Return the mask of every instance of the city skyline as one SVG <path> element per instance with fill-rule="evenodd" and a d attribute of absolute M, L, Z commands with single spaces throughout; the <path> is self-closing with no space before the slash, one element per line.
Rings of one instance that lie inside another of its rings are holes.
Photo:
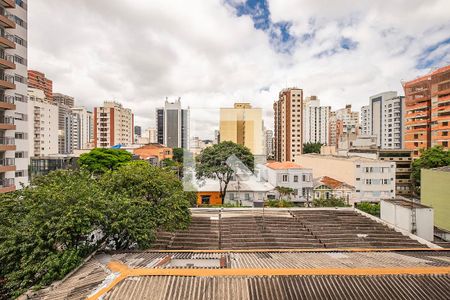
<path fill-rule="evenodd" d="M 450 55 L 450 40 L 447 33 L 450 26 L 445 15 L 445 1 L 429 1 L 425 6 L 419 1 L 405 1 L 382 5 L 361 3 L 357 5 L 332 4 L 324 5 L 324 1 L 294 4 L 303 9 L 298 14 L 288 2 L 256 1 L 227 1 L 185 4 L 130 2 L 110 3 L 86 1 L 69 2 L 33 1 L 30 5 L 30 23 L 40 26 L 30 26 L 30 44 L 29 67 L 46 73 L 54 82 L 54 90 L 74 96 L 80 104 L 89 108 L 100 105 L 104 100 L 115 99 L 136 112 L 136 123 L 145 127 L 154 127 L 154 111 L 167 96 L 171 99 L 182 98 L 183 103 L 193 109 L 226 107 L 235 102 L 249 102 L 264 109 L 266 127 L 272 127 L 271 108 L 281 88 L 296 86 L 303 89 L 306 96 L 317 95 L 324 105 L 329 105 L 334 110 L 350 103 L 357 112 L 372 94 L 392 90 L 404 95 L 400 80 L 409 80 L 428 72 L 432 68 L 448 64 Z M 70 23 L 61 18 L 69 11 L 77 11 Z M 181 19 L 185 20 L 189 27 L 173 26 Z M 218 115 L 204 121 L 209 124 L 218 119 Z M 383 16 L 383 24 L 376 21 Z M 123 45 L 132 45 L 132 51 Z M 408 8 L 408 16 L 402 14 Z"/>

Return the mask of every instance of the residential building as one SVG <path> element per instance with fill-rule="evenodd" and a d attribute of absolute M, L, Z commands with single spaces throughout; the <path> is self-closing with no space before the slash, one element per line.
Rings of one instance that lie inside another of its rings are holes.
<path fill-rule="evenodd" d="M 265 155 L 263 139 L 263 133 L 262 108 L 253 108 L 250 103 L 235 103 L 233 108 L 220 108 L 220 138 L 221 142 L 226 141 L 230 141 L 247 147 L 255 155 Z"/>
<path fill-rule="evenodd" d="M 361 110 L 361 133 L 365 135 L 373 135 L 377 136 L 377 146 L 383 149 L 399 149 L 404 148 L 404 142 L 403 138 L 404 134 L 405 102 L 403 96 L 397 96 L 397 92 L 393 91 L 384 92 L 370 97 L 368 106 L 363 106 Z"/>
<path fill-rule="evenodd" d="M 156 109 L 157 131 L 157 142 L 171 148 L 180 148 L 189 149 L 189 109 L 182 109 L 181 104 L 181 99 L 179 98 L 174 102 L 170 102 L 166 99 L 164 107 Z"/>
<path fill-rule="evenodd" d="M 138 143 L 139 138 L 143 137 L 142 136 L 142 127 L 140 126 L 134 126 L 134 143 Z"/>
<path fill-rule="evenodd" d="M 314 179 L 313 194 L 313 199 L 329 199 L 334 198 L 339 199 L 343 199 L 349 204 L 356 202 L 355 193 L 355 187 L 350 185 L 346 183 L 330 177 L 326 176 L 321 176 L 321 177 Z"/>
<path fill-rule="evenodd" d="M 129 146 L 133 144 L 134 136 L 134 115 L 130 108 L 124 108 L 120 103 L 112 101 L 105 101 L 103 106 L 94 108 L 94 143 L 95 147 L 108 148 L 119 144 L 125 146 Z"/>
<path fill-rule="evenodd" d="M 303 137 L 303 143 L 320 143 L 325 145 L 329 143 L 330 138 L 329 133 L 330 127 L 329 120 L 330 116 L 331 108 L 330 106 L 320 106 L 320 100 L 315 96 L 309 96 L 311 97 L 306 97 L 303 103 L 303 128 L 304 132 Z"/>
<path fill-rule="evenodd" d="M 412 182 L 411 183 L 412 163 L 413 159 L 412 154 L 412 150 L 402 149 L 383 149 L 371 148 L 355 147 L 351 149 L 345 155 L 352 156 L 356 156 L 390 162 L 394 162 L 396 166 L 395 171 L 395 184 L 396 188 L 395 193 L 396 197 L 400 196 L 409 197 L 413 195 Z"/>
<path fill-rule="evenodd" d="M 449 186 L 450 180 L 450 166 L 431 169 L 421 169 L 421 185 L 420 202 L 425 205 L 432 207 L 434 210 L 434 225 L 439 228 L 450 232 L 450 220 L 449 216 L 450 208 Z"/>
<path fill-rule="evenodd" d="M 335 111 L 330 113 L 330 145 L 338 147 L 340 142 L 350 142 L 356 139 L 360 132 L 359 112 L 352 112 L 352 105 L 346 105 L 346 107 Z"/>
<path fill-rule="evenodd" d="M 30 144 L 32 138 L 28 131 L 29 123 L 27 96 L 27 1 L 18 1 L 9 0 L 0 2 L 0 123 L 0 193 L 12 191 L 21 187 L 21 184 L 28 185 L 29 150 Z"/>
<path fill-rule="evenodd" d="M 133 154 L 139 156 L 140 159 L 145 160 L 152 160 L 153 164 L 159 165 L 162 160 L 167 159 L 172 159 L 173 157 L 173 149 L 171 148 L 166 147 L 163 145 L 155 143 L 151 143 L 153 144 L 148 144 L 141 147 L 133 150 Z"/>
<path fill-rule="evenodd" d="M 295 161 L 304 167 L 311 169 L 315 177 L 327 176 L 346 183 L 355 187 L 355 201 L 373 201 L 377 202 L 381 199 L 395 198 L 395 163 L 379 160 L 360 157 L 347 157 L 326 155 L 310 154 L 306 154 L 298 157 Z"/>
<path fill-rule="evenodd" d="M 73 153 L 74 147 L 74 140 L 73 135 L 78 124 L 76 124 L 78 120 L 71 111 L 74 105 L 74 98 L 70 96 L 59 93 L 53 93 L 53 100 L 58 106 L 58 145 L 59 150 L 58 151 L 59 154 L 69 154 Z"/>
<path fill-rule="evenodd" d="M 265 146 L 266 156 L 269 157 L 273 157 L 274 155 L 274 145 L 273 141 L 274 139 L 273 134 L 273 130 L 265 130 Z"/>
<path fill-rule="evenodd" d="M 28 105 L 29 127 L 28 129 L 29 137 L 33 139 L 34 143 L 30 143 L 30 147 L 27 154 L 31 157 L 36 156 L 45 156 L 58 154 L 58 106 L 52 101 L 47 99 L 44 91 L 38 89 L 30 88 L 28 90 Z"/>
<path fill-rule="evenodd" d="M 211 140 L 202 140 L 198 137 L 196 136 L 192 138 L 190 143 L 190 147 L 189 151 L 193 154 L 194 157 L 200 154 L 202 150 L 213 145 L 213 141 Z"/>
<path fill-rule="evenodd" d="M 53 96 L 53 85 L 52 80 L 46 78 L 45 74 L 41 72 L 34 70 L 28 70 L 27 75 L 28 73 L 28 87 L 33 88 L 35 88 L 44 91 L 45 95 L 45 98 L 50 101 L 52 100 Z"/>
<path fill-rule="evenodd" d="M 266 182 L 262 182 L 251 179 L 249 180 L 237 180 L 234 177 L 234 180 L 230 181 L 228 185 L 224 201 L 225 204 L 230 204 L 249 207 L 262 207 L 264 202 L 269 196 L 273 194 L 274 187 Z M 197 201 L 197 206 L 210 205 L 223 205 L 220 195 L 219 180 L 207 179 L 202 184 L 196 187 Z"/>
<path fill-rule="evenodd" d="M 72 117 L 75 121 L 73 123 L 72 137 L 73 141 L 72 144 L 74 149 L 88 149 L 93 148 L 94 128 L 93 114 L 84 107 L 75 107 L 71 109 Z"/>
<path fill-rule="evenodd" d="M 273 104 L 274 112 L 274 144 L 275 160 L 280 162 L 289 161 L 294 161 L 296 157 L 302 153 L 303 145 L 303 90 L 298 88 L 287 88 L 280 91 L 278 100 Z"/>
<path fill-rule="evenodd" d="M 438 69 L 426 75 L 410 81 L 403 82 L 403 86 L 405 93 L 405 108 L 406 112 L 405 119 L 405 147 L 413 151 L 413 156 L 417 158 L 420 154 L 420 149 L 425 149 L 437 145 L 442 145 L 445 149 L 449 149 L 450 133 L 450 84 L 448 81 L 450 77 L 450 66 L 446 66 Z"/>
<path fill-rule="evenodd" d="M 360 134 L 366 136 L 371 135 L 372 130 L 371 127 L 371 122 L 372 124 L 371 117 L 371 109 L 369 105 L 367 105 L 361 107 L 361 130 Z"/>
<path fill-rule="evenodd" d="M 297 202 L 302 204 L 307 203 L 313 199 L 313 179 L 312 170 L 309 168 L 305 168 L 293 162 L 272 162 L 260 167 L 260 175 L 262 180 L 266 181 L 274 187 L 281 187 L 292 188 L 293 193 L 287 197 L 293 202 Z M 276 192 L 277 197 L 283 196 Z"/>

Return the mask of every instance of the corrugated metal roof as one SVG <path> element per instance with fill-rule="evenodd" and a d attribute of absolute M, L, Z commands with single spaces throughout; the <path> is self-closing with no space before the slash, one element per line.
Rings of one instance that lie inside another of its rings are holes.
<path fill-rule="evenodd" d="M 448 275 L 412 275 L 392 276 L 386 275 L 384 276 L 284 276 L 262 277 L 173 277 L 169 276 L 139 277 L 130 278 L 123 281 L 104 297 L 105 300 L 148 299 L 156 300 L 161 299 L 186 300 L 186 299 L 199 300 L 213 299 L 218 300 L 287 299 L 390 299 L 449 299 L 450 279 Z"/>

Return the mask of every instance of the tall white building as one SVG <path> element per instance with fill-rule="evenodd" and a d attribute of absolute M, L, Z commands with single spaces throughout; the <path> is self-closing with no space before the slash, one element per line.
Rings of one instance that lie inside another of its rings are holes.
<path fill-rule="evenodd" d="M 329 106 L 320 106 L 320 100 L 315 96 L 311 96 L 305 98 L 303 105 L 303 143 L 321 143 L 327 145 L 330 139 L 329 134 L 330 126 L 329 122 L 331 107 Z"/>
<path fill-rule="evenodd" d="M 404 147 L 404 142 L 403 138 L 404 132 L 405 102 L 403 96 L 397 96 L 397 92 L 393 91 L 388 91 L 370 97 L 368 106 L 363 107 L 361 111 L 361 131 L 368 135 L 377 135 L 377 146 L 383 149 L 400 149 Z"/>
<path fill-rule="evenodd" d="M 28 184 L 29 148 L 32 137 L 28 131 L 27 76 L 27 1 L 17 0 L 4 0 L 0 2 L 0 9 L 2 13 L 0 15 L 0 193 L 11 191 L 21 187 L 20 183 Z"/>
<path fill-rule="evenodd" d="M 47 100 L 44 91 L 37 89 L 29 88 L 28 93 L 28 105 L 29 127 L 28 131 L 30 139 L 33 139 L 34 143 L 30 143 L 30 147 L 28 152 L 30 157 L 33 156 L 45 156 L 58 154 L 58 107 L 56 103 Z"/>
<path fill-rule="evenodd" d="M 125 146 L 133 145 L 134 139 L 134 116 L 131 109 L 125 108 L 119 103 L 110 101 L 105 101 L 103 106 L 94 108 L 94 143 L 95 147 L 107 148 L 119 144 Z"/>
<path fill-rule="evenodd" d="M 76 119 L 73 130 L 73 139 L 74 149 L 87 149 L 91 148 L 94 136 L 93 124 L 93 114 L 84 107 L 75 107 L 71 109 L 72 113 Z"/>
<path fill-rule="evenodd" d="M 330 112 L 330 145 L 337 146 L 344 141 L 348 142 L 355 139 L 360 132 L 360 121 L 359 112 L 354 112 L 351 105 L 346 105 L 345 108 L 339 109 L 333 112 Z"/>
<path fill-rule="evenodd" d="M 166 99 L 164 107 L 156 109 L 157 133 L 157 139 L 158 143 L 171 148 L 180 148 L 189 149 L 189 109 L 182 109 L 180 97 L 176 102 L 170 102 Z"/>

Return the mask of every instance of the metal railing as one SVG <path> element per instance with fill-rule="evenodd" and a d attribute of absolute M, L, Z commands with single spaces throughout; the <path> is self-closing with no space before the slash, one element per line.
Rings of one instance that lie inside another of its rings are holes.
<path fill-rule="evenodd" d="M 0 123 L 3 124 L 14 124 L 14 118 L 12 117 L 0 116 Z"/>
<path fill-rule="evenodd" d="M 15 145 L 15 138 L 11 137 L 0 137 L 0 145 Z"/>
<path fill-rule="evenodd" d="M 0 187 L 7 187 L 14 186 L 15 184 L 14 178 L 3 178 L 5 179 L 0 179 Z"/>
<path fill-rule="evenodd" d="M 13 158 L 3 158 L 1 159 L 0 160 L 0 166 L 14 166 L 15 164 L 15 159 Z"/>
<path fill-rule="evenodd" d="M 15 103 L 15 97 L 13 96 L 7 95 L 3 95 L 1 96 L 0 97 L 0 102 L 8 103 L 13 104 Z"/>
<path fill-rule="evenodd" d="M 15 84 L 15 77 L 11 75 L 7 74 L 0 74 L 0 80 L 7 81 L 7 82 Z"/>
<path fill-rule="evenodd" d="M 0 59 L 6 60 L 14 63 L 15 62 L 14 57 L 13 55 L 2 53 L 0 53 Z"/>

